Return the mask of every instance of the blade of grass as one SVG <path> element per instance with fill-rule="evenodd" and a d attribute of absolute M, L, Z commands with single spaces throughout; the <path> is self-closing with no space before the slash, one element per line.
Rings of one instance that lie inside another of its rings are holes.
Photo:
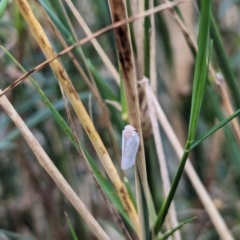
<path fill-rule="evenodd" d="M 158 234 L 163 224 L 170 206 L 176 190 L 183 171 L 185 166 L 186 161 L 188 157 L 189 152 L 185 149 L 189 149 L 190 145 L 189 143 L 185 145 L 184 153 L 183 154 L 180 162 L 180 166 L 178 168 L 177 172 L 175 176 L 169 193 L 166 199 L 163 203 L 157 217 L 157 219 L 154 226 L 154 231 L 156 235 Z"/>
<path fill-rule="evenodd" d="M 240 109 L 238 110 L 233 114 L 227 118 L 223 120 L 218 124 L 209 130 L 201 136 L 195 140 L 193 142 L 191 145 L 190 150 L 191 150 L 197 146 L 207 138 L 217 131 L 218 130 L 220 129 L 229 122 L 240 114 Z"/>
<path fill-rule="evenodd" d="M 198 51 L 198 47 L 196 41 L 193 36 L 195 35 L 185 26 L 185 25 L 183 17 L 178 7 L 177 6 L 174 8 L 170 8 L 170 13 L 171 11 L 172 15 L 185 37 L 194 56 L 195 56 L 197 51 Z M 215 49 L 218 49 L 218 52 L 221 51 L 221 43 L 220 34 L 213 34 L 214 32 L 214 26 L 212 23 L 212 18 L 211 20 L 210 32 L 212 39 L 213 37 L 214 45 Z M 220 80 L 217 73 L 212 64 L 210 62 L 209 67 L 209 71 L 216 84 L 218 85 Z M 225 99 L 226 103 L 228 106 L 232 106 L 231 100 L 230 96 L 226 95 Z M 231 85 L 234 87 L 235 83 L 234 84 L 234 80 L 230 75 L 231 81 Z M 231 69 L 227 67 L 229 69 L 225 72 L 229 72 L 229 74 L 230 74 Z M 217 33 L 219 29 L 215 28 L 215 33 Z M 235 93 L 236 92 L 238 91 L 237 88 L 234 88 Z M 222 54 L 217 53 L 218 57 Z M 164 0 L 165 2 L 169 2 L 169 0 Z M 222 64 L 223 67 L 227 65 Z M 223 54 L 225 54 L 223 49 Z M 234 76 L 233 73 L 232 76 Z M 199 0 L 198 3 L 200 2 Z M 213 19 L 213 14 L 212 17 Z"/>
<path fill-rule="evenodd" d="M 162 141 L 158 124 L 155 110 L 153 106 L 152 98 L 151 97 L 151 93 L 154 92 L 153 88 L 151 92 L 148 80 L 146 78 L 142 80 L 145 90 L 150 118 L 156 148 L 159 164 L 162 181 L 163 187 L 163 192 L 164 198 L 166 198 L 169 192 L 171 184 L 170 185 L 170 180 L 168 172 L 167 164 Z M 166 224 L 168 230 L 178 225 L 177 215 L 174 201 L 172 201 L 169 211 L 168 217 L 169 219 L 169 224 Z M 180 240 L 181 238 L 180 234 L 176 232 L 172 238 Z"/>
<path fill-rule="evenodd" d="M 78 240 L 78 238 L 74 229 L 68 216 L 66 212 L 65 211 L 65 215 L 67 219 L 68 226 L 72 235 L 72 236 L 74 240 Z"/>
<path fill-rule="evenodd" d="M 208 71 L 207 64 L 207 57 L 209 34 L 210 13 L 211 3 L 209 0 L 207 5 L 205 1 L 202 1 L 202 8 L 201 12 L 199 32 L 198 43 L 198 50 L 196 59 L 196 63 L 194 73 L 193 85 L 193 89 L 191 105 L 191 113 L 190 118 L 188 138 L 188 142 L 192 142 L 194 140 L 197 127 L 197 124 L 204 94 L 206 84 L 207 72 Z"/>
<path fill-rule="evenodd" d="M 185 166 L 185 164 L 188 158 L 190 146 L 194 139 L 195 135 L 200 111 L 206 83 L 207 69 L 207 58 L 208 42 L 211 7 L 211 1 L 207 0 L 203 0 L 202 3 L 200 23 L 198 41 L 198 49 L 194 74 L 193 85 L 193 92 L 192 96 L 190 120 L 187 142 L 180 162 L 180 165 L 175 176 L 169 193 L 167 198 L 164 202 L 158 214 L 154 227 L 155 234 L 157 235 L 160 230 L 162 226 L 171 203 L 173 198 Z"/>
<path fill-rule="evenodd" d="M 196 192 L 204 207 L 216 229 L 220 237 L 223 239 L 233 240 L 231 233 L 216 207 L 214 204 L 207 191 L 197 174 L 196 171 L 192 165 L 190 159 L 186 162 L 186 165 L 184 169 Z M 153 100 L 158 118 L 158 119 L 168 138 L 171 143 L 171 144 L 179 159 L 180 160 L 182 155 L 183 149 L 180 142 L 177 137 L 172 128 L 158 101 L 157 100 L 156 96 L 152 93 Z"/>
<path fill-rule="evenodd" d="M 192 217 L 194 218 L 191 218 L 181 223 L 176 227 L 168 232 L 164 233 L 159 239 L 160 240 L 164 240 L 168 239 L 171 235 L 173 235 L 174 232 L 180 229 L 186 224 L 194 220 L 195 218 L 196 220 L 196 217 Z"/>

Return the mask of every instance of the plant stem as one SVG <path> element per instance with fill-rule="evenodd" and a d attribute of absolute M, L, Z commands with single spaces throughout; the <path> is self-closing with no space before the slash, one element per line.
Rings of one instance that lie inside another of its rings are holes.
<path fill-rule="evenodd" d="M 157 220 L 154 226 L 154 231 L 156 235 L 157 235 L 161 228 L 163 224 L 169 208 L 173 199 L 174 195 L 179 183 L 181 177 L 187 160 L 188 159 L 189 151 L 191 144 L 192 143 L 188 142 L 187 143 L 185 147 L 183 155 L 181 159 L 180 165 L 178 169 L 174 179 L 169 193 L 167 198 L 162 205 L 162 206 L 159 213 L 158 212 Z"/>

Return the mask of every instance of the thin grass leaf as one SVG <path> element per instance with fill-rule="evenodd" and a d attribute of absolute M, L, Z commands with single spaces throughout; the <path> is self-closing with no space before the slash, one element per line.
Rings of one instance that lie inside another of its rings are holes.
<path fill-rule="evenodd" d="M 66 212 L 65 213 L 65 217 L 66 215 L 68 225 L 71 233 L 74 240 L 78 240 L 78 238 L 74 229 L 68 216 Z"/>
<path fill-rule="evenodd" d="M 240 114 L 240 109 L 238 110 L 233 114 L 224 120 L 222 121 L 211 129 L 209 130 L 201 136 L 195 140 L 193 142 L 190 147 L 190 151 L 191 150 L 197 146 L 207 138 L 227 124 L 229 122 Z"/>
<path fill-rule="evenodd" d="M 157 236 L 163 224 L 169 208 L 170 206 L 181 177 L 188 157 L 191 144 L 194 139 L 198 120 L 203 98 L 206 84 L 207 70 L 208 72 L 207 63 L 208 40 L 210 20 L 211 6 L 211 1 L 207 0 L 201 1 L 202 5 L 199 31 L 198 42 L 198 50 L 195 68 L 194 75 L 193 90 L 191 106 L 191 111 L 189 129 L 188 137 L 187 142 L 185 146 L 184 152 L 180 162 L 180 165 L 175 176 L 169 193 L 167 198 L 162 205 L 157 217 L 154 227 L 154 231 Z"/>
<path fill-rule="evenodd" d="M 158 240 L 165 240 L 172 235 L 173 235 L 174 232 L 180 229 L 186 224 L 194 220 L 195 219 L 197 218 L 195 217 L 192 218 L 187 220 L 181 223 L 176 227 L 168 232 L 164 233 Z"/>
<path fill-rule="evenodd" d="M 208 36 L 209 36 L 210 16 L 210 11 L 211 1 L 208 1 L 208 4 L 205 3 L 205 1 L 201 1 L 202 5 L 200 20 L 199 34 L 198 41 L 198 49 L 194 74 L 193 85 L 193 89 L 191 107 L 191 111 L 189 127 L 188 140 L 190 142 L 194 140 L 195 135 L 197 127 L 197 124 L 204 94 L 204 90 L 206 85 L 206 78 L 208 70 L 207 63 L 207 55 L 209 39 Z"/>
<path fill-rule="evenodd" d="M 114 101 L 119 101 L 117 96 L 112 92 L 105 82 L 98 73 L 96 69 L 92 64 L 90 60 L 88 58 L 87 63 L 89 68 L 92 74 L 97 86 L 99 91 L 103 98 L 104 99 L 106 99 Z"/>
<path fill-rule="evenodd" d="M 190 145 L 189 143 L 187 144 L 186 144 L 183 155 L 180 162 L 180 165 L 174 178 L 170 191 L 166 200 L 164 201 L 158 214 L 157 219 L 154 226 L 154 231 L 156 235 L 158 234 L 163 224 L 167 214 L 168 210 L 170 206 L 176 190 L 178 186 L 179 181 L 182 175 L 186 161 L 188 157 L 189 153 L 187 149 L 189 149 Z"/>

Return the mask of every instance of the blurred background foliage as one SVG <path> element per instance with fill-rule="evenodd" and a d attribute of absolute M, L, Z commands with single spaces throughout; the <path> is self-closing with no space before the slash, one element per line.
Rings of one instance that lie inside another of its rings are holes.
<path fill-rule="evenodd" d="M 71 234 L 64 212 L 68 215 L 79 239 L 95 239 L 77 212 L 58 189 L 52 180 L 41 167 L 30 149 L 7 115 L 0 108 L 0 239 L 71 239 Z M 54 119 L 29 80 L 25 80 L 22 84 L 7 93 L 7 97 L 28 126 L 57 167 L 112 239 L 123 239 L 110 213 L 107 205 L 88 170 L 84 161 Z M 157 96 L 182 145 L 186 141 L 191 104 L 191 92 L 195 55 L 187 43 L 181 31 L 174 21 L 169 10 L 155 14 L 156 31 Z M 225 221 L 236 237 L 240 235 L 240 156 L 239 143 L 229 125 L 207 139 L 191 152 L 192 163 Z M 0 42 L 22 65 L 26 70 L 30 70 L 46 59 L 29 31 L 14 2 L 10 1 L 0 21 Z M 182 239 L 218 239 L 218 236 L 207 214 L 188 179 L 183 175 L 175 199 L 179 222 L 183 221 L 193 216 L 197 216 L 196 220 L 185 225 L 181 231 Z M 240 58 L 240 6 L 238 0 L 213 0 L 212 9 L 230 65 L 239 86 L 240 70 L 239 66 Z M 60 58 L 88 112 L 92 117 L 93 122 L 116 166 L 118 161 L 108 134 L 101 108 L 67 54 Z M 228 115 L 217 84 L 212 83 L 207 86 L 198 125 L 197 136 L 201 135 Z M 120 89 L 90 42 L 82 45 L 82 51 L 93 67 L 88 69 L 77 48 L 72 51 L 87 75 L 95 79 L 97 75 L 102 78 L 120 103 Z M 151 128 L 146 128 L 144 135 L 148 179 L 157 212 L 159 211 L 163 199 L 160 172 Z M 107 1 L 88 0 L 72 1 L 93 33 L 94 32 L 112 23 Z M 67 117 L 59 86 L 51 69 L 47 66 L 33 75 L 43 91 L 66 121 Z M 75 42 L 74 38 L 59 1 L 55 0 L 39 0 L 69 46 Z M 7 55 L 1 49 L 0 68 L 0 88 L 3 90 L 23 74 Z M 199 12 L 196 1 L 179 6 L 179 10 L 188 28 L 197 35 Z M 62 51 L 63 47 L 35 1 L 29 1 L 36 15 L 48 36 L 56 52 Z M 118 64 L 114 35 L 112 30 L 98 37 L 98 41 L 117 70 Z M 171 179 L 173 178 L 178 166 L 178 160 L 165 134 L 161 130 L 163 143 Z M 74 113 L 70 108 L 74 124 L 79 138 L 101 170 L 97 155 Z M 118 148 L 121 149 L 121 132 L 126 124 L 114 107 L 110 105 L 111 120 Z M 71 21 L 78 39 L 86 36 L 68 6 L 63 0 L 63 6 Z M 214 51 L 211 57 L 214 66 L 219 72 L 223 71 L 218 62 L 219 57 Z M 145 75 L 149 77 L 149 52 L 145 50 Z M 132 169 L 126 173 L 134 191 L 134 177 Z M 103 99 L 108 99 L 108 95 L 95 82 Z M 149 20 L 145 20 L 145 31 L 150 32 Z M 149 49 L 149 39 L 145 38 L 145 49 Z M 234 96 L 228 92 L 230 98 L 234 104 Z M 132 5 L 127 0 L 129 13 Z M 161 1 L 156 0 L 154 5 L 159 5 Z M 136 47 L 133 41 L 133 47 L 136 55 Z M 235 110 L 240 107 L 233 104 Z M 132 30 L 131 35 L 137 38 Z"/>

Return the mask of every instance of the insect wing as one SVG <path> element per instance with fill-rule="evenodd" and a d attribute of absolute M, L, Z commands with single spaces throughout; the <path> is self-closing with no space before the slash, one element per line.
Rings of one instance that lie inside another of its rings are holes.
<path fill-rule="evenodd" d="M 122 159 L 121 168 L 124 170 L 126 170 L 130 168 L 134 165 L 136 159 L 136 155 L 139 147 L 139 138 L 138 134 L 134 131 L 132 132 L 130 137 L 126 137 L 126 130 L 124 130 L 122 136 Z"/>

